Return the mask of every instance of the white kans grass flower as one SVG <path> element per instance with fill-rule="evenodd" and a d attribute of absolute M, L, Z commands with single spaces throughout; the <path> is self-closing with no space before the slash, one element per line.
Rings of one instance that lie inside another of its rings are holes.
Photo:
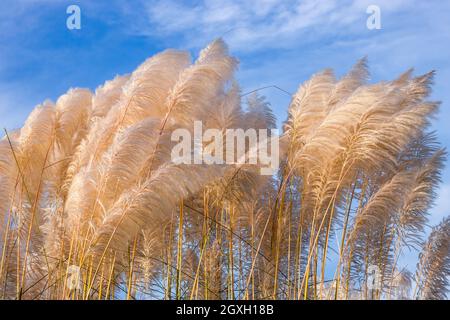
<path fill-rule="evenodd" d="M 281 135 L 275 129 L 275 118 L 267 101 L 255 93 L 244 101 L 234 75 L 238 61 L 230 56 L 224 42 L 219 39 L 206 46 L 193 64 L 187 51 L 167 50 L 148 59 L 129 75 L 117 76 L 92 92 L 79 88 L 71 89 L 54 103 L 46 101 L 33 110 L 22 128 L 6 134 L 0 141 L 0 297 L 7 299 L 113 299 L 117 298 L 214 299 L 365 299 L 403 298 L 446 299 L 448 290 L 449 264 L 447 218 L 435 229 L 423 246 L 423 236 L 429 208 L 433 205 L 446 155 L 427 128 L 440 103 L 428 101 L 433 73 L 413 78 L 411 70 L 392 81 L 369 84 L 366 58 L 359 61 L 347 75 L 338 80 L 330 69 L 320 72 L 301 85 L 293 96 Z M 422 252 L 413 285 L 408 270 L 400 270 L 397 262 L 405 248 L 415 249 L 422 246 Z M 375 287 L 371 270 L 377 270 Z M 329 263 L 331 249 L 336 263 Z"/>

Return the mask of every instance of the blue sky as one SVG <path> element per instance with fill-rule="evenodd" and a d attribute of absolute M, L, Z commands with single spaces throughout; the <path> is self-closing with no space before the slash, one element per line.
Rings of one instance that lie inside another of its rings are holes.
<path fill-rule="evenodd" d="M 326 0 L 291 0 L 227 1 L 219 0 L 197 1 L 152 1 L 136 0 L 122 1 L 2 0 L 0 4 L 0 126 L 9 129 L 20 127 L 33 107 L 47 98 L 54 100 L 71 87 L 87 87 L 92 89 L 118 74 L 128 73 L 149 56 L 168 47 L 191 50 L 193 56 L 213 39 L 222 36 L 240 62 L 238 77 L 244 92 L 268 85 L 275 85 L 294 93 L 299 84 L 321 69 L 331 66 L 339 76 L 345 73 L 357 59 L 368 55 L 372 81 L 393 79 L 402 72 L 412 67 L 420 74 L 437 69 L 432 99 L 442 101 L 441 111 L 432 125 L 443 145 L 450 148 L 450 66 L 449 62 L 450 52 L 450 1 L 380 0 Z M 450 213 L 450 168 L 446 167 L 436 206 L 432 211 L 431 224 L 435 224 Z M 290 97 L 274 88 L 262 91 L 269 100 L 280 122 L 285 119 Z M 66 8 L 74 3 L 81 8 L 81 30 L 68 30 L 66 26 Z M 381 30 L 370 30 L 366 27 L 367 7 L 373 3 L 381 8 Z"/>

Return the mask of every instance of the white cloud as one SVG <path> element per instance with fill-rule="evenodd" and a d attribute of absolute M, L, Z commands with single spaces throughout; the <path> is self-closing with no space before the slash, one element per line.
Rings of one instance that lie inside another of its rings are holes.
<path fill-rule="evenodd" d="M 375 1 L 363 0 L 330 0 L 326 1 L 314 0 L 289 0 L 285 1 L 265 0 L 256 2 L 244 1 L 205 0 L 193 5 L 184 4 L 171 0 L 152 3 L 143 3 L 149 19 L 135 19 L 132 28 L 132 32 L 160 38 L 177 35 L 182 37 L 185 42 L 184 46 L 195 47 L 200 47 L 213 39 L 223 35 L 229 44 L 236 50 L 249 51 L 271 47 L 294 47 L 308 39 L 316 39 L 320 40 L 320 36 L 338 34 L 353 34 L 361 31 L 365 26 L 365 21 L 367 17 L 366 8 Z M 381 7 L 383 16 L 405 9 L 406 4 L 413 7 L 415 2 L 400 0 L 383 0 L 374 2 Z"/>

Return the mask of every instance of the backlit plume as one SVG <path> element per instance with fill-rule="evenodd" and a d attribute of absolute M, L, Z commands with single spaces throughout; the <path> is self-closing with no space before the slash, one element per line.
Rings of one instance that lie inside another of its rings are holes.
<path fill-rule="evenodd" d="M 74 87 L 54 102 L 46 101 L 36 107 L 19 130 L 5 132 L 0 144 L 0 298 L 7 299 L 447 299 L 450 265 L 450 223 L 448 218 L 433 229 L 426 241 L 428 213 L 433 204 L 446 156 L 428 126 L 440 103 L 428 99 L 434 73 L 417 76 L 410 70 L 393 80 L 370 84 L 366 58 L 362 59 L 343 77 L 337 78 L 331 69 L 319 72 L 301 85 L 292 97 L 280 136 L 279 169 L 274 175 L 260 175 L 261 163 L 174 163 L 171 158 L 174 130 L 183 128 L 192 132 L 195 122 L 201 121 L 204 130 L 217 129 L 225 135 L 227 129 L 274 129 L 276 121 L 268 102 L 258 93 L 244 94 L 234 77 L 239 62 L 230 55 L 223 40 L 216 40 L 202 50 L 195 62 L 185 51 L 167 50 L 148 58 L 130 74 L 115 77 L 94 91 Z M 398 260 L 409 250 L 422 250 L 416 270 L 404 270 Z M 377 284 L 374 288 L 371 270 L 376 270 Z M 246 153 L 256 146 L 246 145 Z"/>

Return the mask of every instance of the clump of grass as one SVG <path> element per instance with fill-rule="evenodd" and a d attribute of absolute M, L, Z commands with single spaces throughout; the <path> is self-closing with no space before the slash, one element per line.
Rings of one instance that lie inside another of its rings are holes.
<path fill-rule="evenodd" d="M 446 154 L 428 130 L 429 121 L 440 105 L 428 100 L 433 73 L 413 78 L 411 70 L 392 81 L 368 84 L 367 62 L 362 58 L 347 75 L 337 80 L 330 69 L 317 74 L 300 86 L 292 98 L 282 136 L 282 165 L 276 177 L 260 176 L 257 165 L 198 165 L 176 164 L 170 160 L 171 132 L 178 128 L 193 128 L 193 121 L 202 121 L 204 129 L 255 128 L 275 128 L 275 119 L 265 98 L 251 94 L 244 109 L 239 87 L 233 76 L 237 63 L 221 40 L 216 40 L 203 50 L 193 64 L 186 52 L 167 50 L 148 59 L 131 74 L 108 81 L 93 93 L 85 89 L 71 89 L 54 103 L 47 101 L 35 108 L 21 129 L 6 133 L 0 144 L 0 294 L 3 299 L 393 299 L 401 286 L 401 298 L 447 298 L 449 272 L 448 219 L 435 228 L 423 245 L 428 209 L 432 206 Z M 405 249 L 414 249 L 423 248 L 414 282 L 417 289 L 411 294 L 412 278 L 407 270 L 399 270 L 398 260 Z M 379 287 L 370 286 L 373 266 L 378 270 Z M 73 286 L 72 266 L 80 269 L 79 286 Z"/>

